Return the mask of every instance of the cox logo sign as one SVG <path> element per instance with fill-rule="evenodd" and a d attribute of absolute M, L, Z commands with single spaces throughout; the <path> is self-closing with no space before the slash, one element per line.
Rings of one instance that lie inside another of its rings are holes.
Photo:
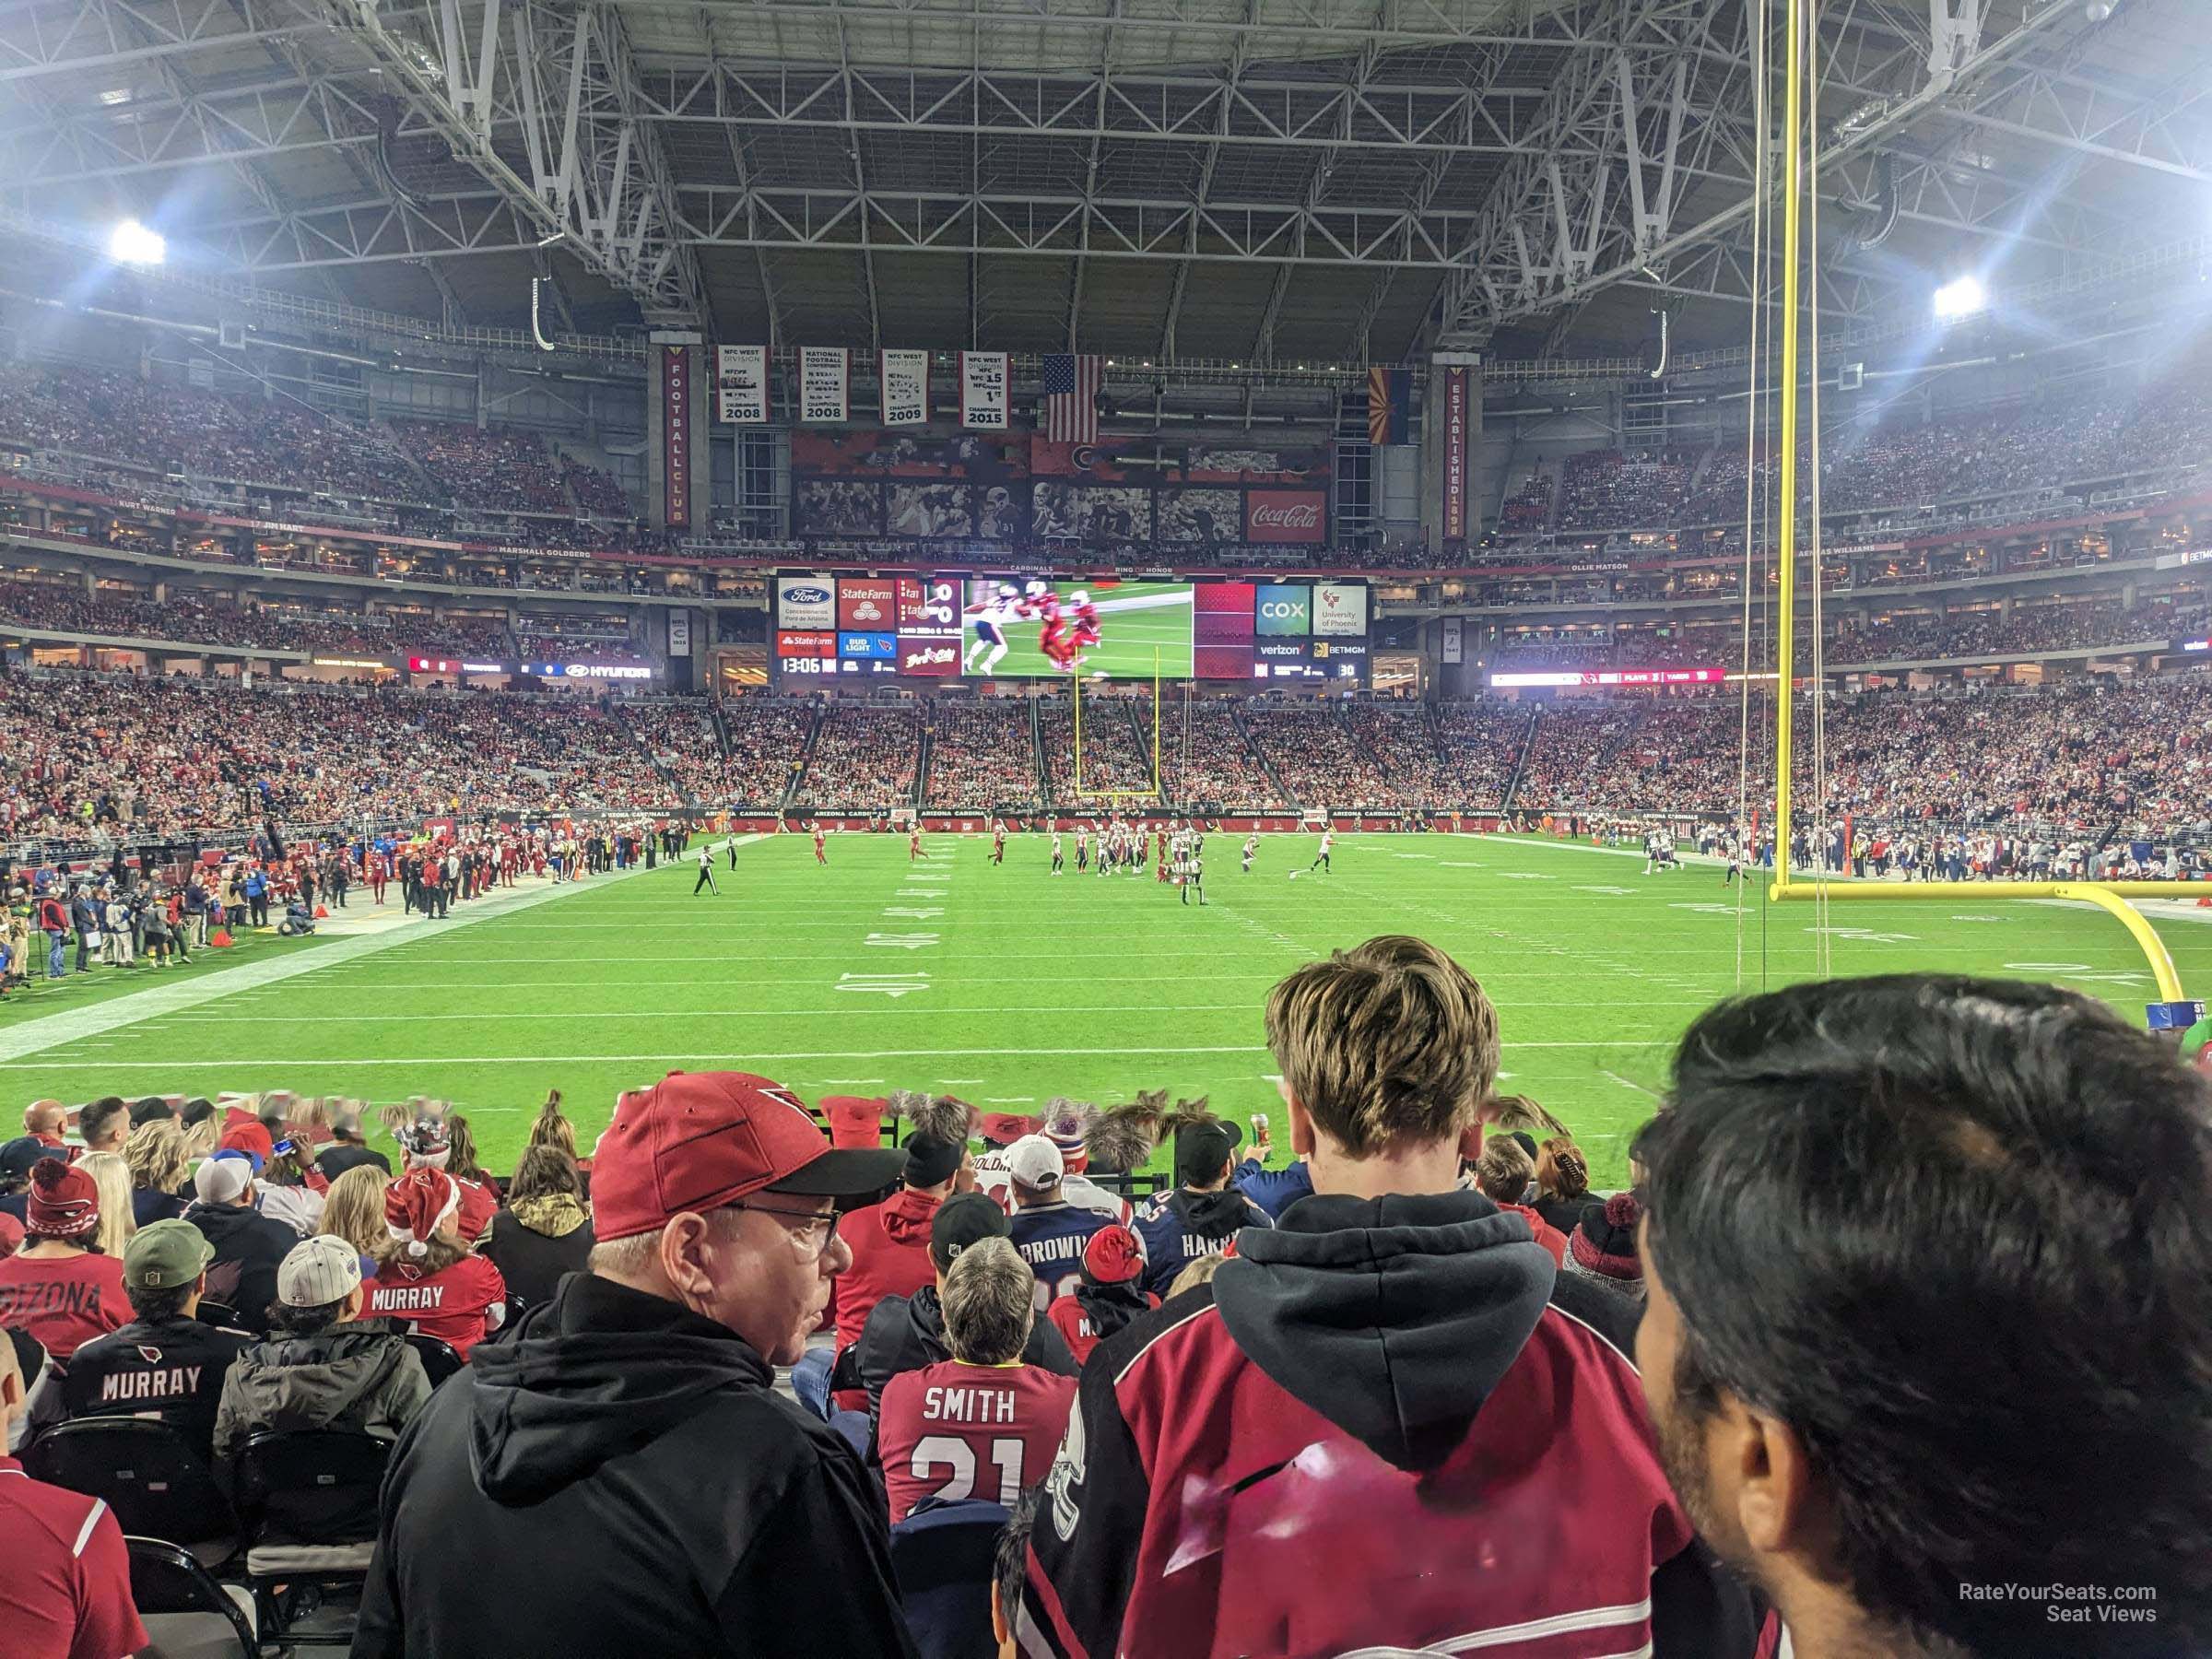
<path fill-rule="evenodd" d="M 1312 589 L 1304 585 L 1264 584 L 1258 587 L 1255 604 L 1256 632 L 1261 636 L 1306 635 L 1310 630 Z"/>

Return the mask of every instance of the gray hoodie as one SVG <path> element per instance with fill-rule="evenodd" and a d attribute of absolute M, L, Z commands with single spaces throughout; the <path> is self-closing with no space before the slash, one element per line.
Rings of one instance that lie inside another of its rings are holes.
<path fill-rule="evenodd" d="M 274 1337 L 242 1348 L 226 1377 L 214 1431 L 213 1449 L 218 1461 L 228 1459 L 240 1442 L 257 1432 L 320 1429 L 363 1430 L 394 1440 L 430 1396 L 431 1389 L 420 1360 L 401 1335 L 379 1324 L 344 1324 L 315 1334 Z"/>

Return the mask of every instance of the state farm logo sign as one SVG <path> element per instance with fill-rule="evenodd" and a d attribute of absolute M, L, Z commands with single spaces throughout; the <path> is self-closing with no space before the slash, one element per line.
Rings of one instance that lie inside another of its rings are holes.
<path fill-rule="evenodd" d="M 777 606 L 778 627 L 784 629 L 827 629 L 836 626 L 835 591 L 831 579 L 823 574 L 780 579 L 777 585 Z"/>
<path fill-rule="evenodd" d="M 1321 544 L 1327 540 L 1327 491 L 1312 489 L 1288 489 L 1248 491 L 1245 508 L 1245 540 L 1256 543 Z"/>
<path fill-rule="evenodd" d="M 838 583 L 838 623 L 841 629 L 864 629 L 892 626 L 896 612 L 896 583 L 889 580 L 877 581 L 848 579 Z"/>

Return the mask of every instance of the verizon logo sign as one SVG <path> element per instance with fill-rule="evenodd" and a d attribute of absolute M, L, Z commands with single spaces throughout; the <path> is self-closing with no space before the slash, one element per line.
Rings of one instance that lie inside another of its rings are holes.
<path fill-rule="evenodd" d="M 1253 490 L 1246 495 L 1246 540 L 1255 542 L 1320 544 L 1327 539 L 1327 492 L 1320 490 Z"/>

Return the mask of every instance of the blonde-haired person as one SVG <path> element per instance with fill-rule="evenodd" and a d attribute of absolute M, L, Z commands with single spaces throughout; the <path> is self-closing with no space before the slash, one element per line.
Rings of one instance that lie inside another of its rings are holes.
<path fill-rule="evenodd" d="M 192 1161 L 186 1150 L 184 1129 L 173 1117 L 161 1117 L 138 1124 L 126 1139 L 122 1156 L 132 1174 L 134 1212 L 141 1226 L 182 1216 L 188 1201 L 185 1194 L 191 1181 Z"/>
<path fill-rule="evenodd" d="M 183 1146 L 187 1160 L 194 1165 L 213 1154 L 224 1131 L 221 1117 L 211 1101 L 197 1100 L 188 1102 L 181 1121 Z"/>
<path fill-rule="evenodd" d="M 82 1155 L 75 1166 L 92 1177 L 98 1189 L 99 1220 L 93 1241 L 100 1253 L 120 1259 L 139 1228 L 135 1217 L 133 1175 L 125 1159 L 114 1152 L 94 1152 Z"/>
<path fill-rule="evenodd" d="M 1221 1252 L 1213 1252 L 1188 1261 L 1178 1274 L 1169 1288 L 1167 1300 L 1171 1300 L 1200 1286 L 1210 1284 L 1228 1257 Z"/>
<path fill-rule="evenodd" d="M 573 1162 L 578 1156 L 574 1126 L 562 1112 L 562 1094 L 558 1088 L 550 1089 L 530 1128 L 527 1144 L 532 1147 L 549 1146 L 563 1153 Z"/>
<path fill-rule="evenodd" d="M 1132 1651 L 1164 1659 L 1219 1653 L 1389 1651 L 1488 1645 L 1531 1629 L 1603 1630 L 1606 1648 L 1733 1659 L 1754 1652 L 1759 1629 L 1750 1602 L 1700 1550 L 1641 1411 L 1632 1306 L 1559 1269 L 1521 1219 L 1457 1184 L 1463 1159 L 1477 1155 L 1500 1046 L 1496 1013 L 1481 987 L 1458 963 L 1423 940 L 1393 935 L 1299 969 L 1273 989 L 1264 1013 L 1294 1151 L 1308 1159 L 1315 1193 L 1286 1209 L 1275 1229 L 1246 1228 L 1213 1277 L 1112 1335 L 1093 1356 L 1032 1535 L 1016 1644 L 1025 1655 Z M 1154 1571 L 1187 1542 L 1190 1493 L 1210 1494 L 1207 1535 L 1240 1541 L 1235 1572 Z M 1311 1487 L 1296 1528 L 1280 1527 L 1282 1469 Z"/>
<path fill-rule="evenodd" d="M 1534 1168 L 1536 1194 L 1530 1205 L 1549 1225 L 1571 1236 L 1587 1208 L 1597 1201 L 1590 1187 L 1586 1157 L 1570 1135 L 1558 1135 L 1541 1142 Z"/>
<path fill-rule="evenodd" d="M 376 1253 L 388 1240 L 385 1214 L 385 1193 L 393 1178 L 372 1164 L 362 1164 L 347 1170 L 332 1182 L 326 1194 L 321 1227 L 324 1233 L 347 1239 L 364 1258 L 363 1277 L 374 1276 Z"/>

